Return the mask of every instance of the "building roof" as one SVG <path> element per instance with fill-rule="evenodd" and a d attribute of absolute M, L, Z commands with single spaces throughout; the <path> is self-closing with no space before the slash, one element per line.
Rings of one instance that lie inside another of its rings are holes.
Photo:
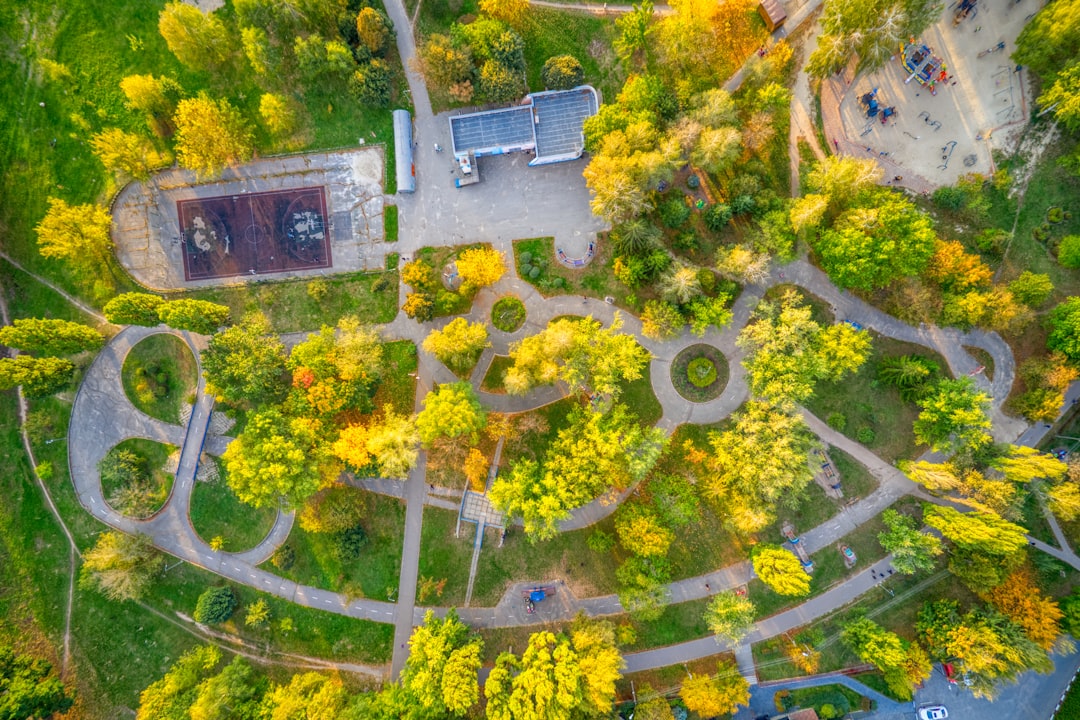
<path fill-rule="evenodd" d="M 579 158 L 584 149 L 583 130 L 584 120 L 597 113 L 599 103 L 596 91 L 588 85 L 564 91 L 546 91 L 528 95 L 522 104 L 513 107 L 456 115 L 449 118 L 454 156 L 463 156 L 471 152 L 478 156 L 525 150 L 535 151 L 536 156 L 530 165 Z"/>

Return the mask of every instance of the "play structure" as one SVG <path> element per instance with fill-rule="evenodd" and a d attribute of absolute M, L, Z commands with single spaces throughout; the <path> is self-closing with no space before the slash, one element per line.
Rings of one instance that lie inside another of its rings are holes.
<path fill-rule="evenodd" d="M 840 546 L 840 551 L 847 569 L 851 569 L 857 562 L 857 554 L 847 545 L 845 544 Z"/>
<path fill-rule="evenodd" d="M 908 85 L 913 78 L 930 90 L 931 94 L 936 95 L 936 84 L 945 81 L 948 76 L 946 65 L 941 58 L 933 54 L 933 49 L 911 37 L 908 43 L 901 48 L 901 61 L 903 65 L 911 74 L 903 81 Z"/>
<path fill-rule="evenodd" d="M 809 558 L 804 546 L 801 542 L 801 538 L 796 535 L 794 531 L 794 527 L 789 523 L 785 523 L 782 529 L 782 533 L 788 541 L 788 547 L 799 559 L 805 572 L 812 575 L 814 570 L 813 562 Z"/>

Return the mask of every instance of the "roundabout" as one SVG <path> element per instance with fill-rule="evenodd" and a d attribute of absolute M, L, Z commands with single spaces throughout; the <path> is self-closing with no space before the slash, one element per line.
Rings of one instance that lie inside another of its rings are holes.
<path fill-rule="evenodd" d="M 672 384 L 681 397 L 691 402 L 698 403 L 708 402 L 720 396 L 728 383 L 728 363 L 722 352 L 712 346 L 704 344 L 695 344 L 684 349 L 676 355 L 671 365 L 670 379 Z"/>

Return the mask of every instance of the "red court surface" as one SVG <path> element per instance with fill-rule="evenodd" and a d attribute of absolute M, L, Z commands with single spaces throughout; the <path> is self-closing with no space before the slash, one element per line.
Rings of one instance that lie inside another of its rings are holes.
<path fill-rule="evenodd" d="M 332 267 L 324 187 L 308 188 L 192 199 L 177 201 L 177 207 L 182 241 L 185 279 L 192 280 Z"/>

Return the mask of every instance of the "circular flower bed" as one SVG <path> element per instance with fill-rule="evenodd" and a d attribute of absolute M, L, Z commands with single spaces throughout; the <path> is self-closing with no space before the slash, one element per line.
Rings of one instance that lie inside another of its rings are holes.
<path fill-rule="evenodd" d="M 512 333 L 519 329 L 524 323 L 526 318 L 526 308 L 520 299 L 514 296 L 508 295 L 499 299 L 492 308 L 492 323 L 494 327 L 504 332 Z"/>
<path fill-rule="evenodd" d="M 695 344 L 684 349 L 675 357 L 670 370 L 672 383 L 679 394 L 684 398 L 692 402 L 705 402 L 714 399 L 720 395 L 726 386 L 728 378 L 728 364 L 722 352 L 715 347 L 705 344 Z"/>
<path fill-rule="evenodd" d="M 712 384 L 716 379 L 717 375 L 716 366 L 707 357 L 698 357 L 690 361 L 687 368 L 687 375 L 690 382 L 695 386 L 699 388 L 705 388 Z"/>

